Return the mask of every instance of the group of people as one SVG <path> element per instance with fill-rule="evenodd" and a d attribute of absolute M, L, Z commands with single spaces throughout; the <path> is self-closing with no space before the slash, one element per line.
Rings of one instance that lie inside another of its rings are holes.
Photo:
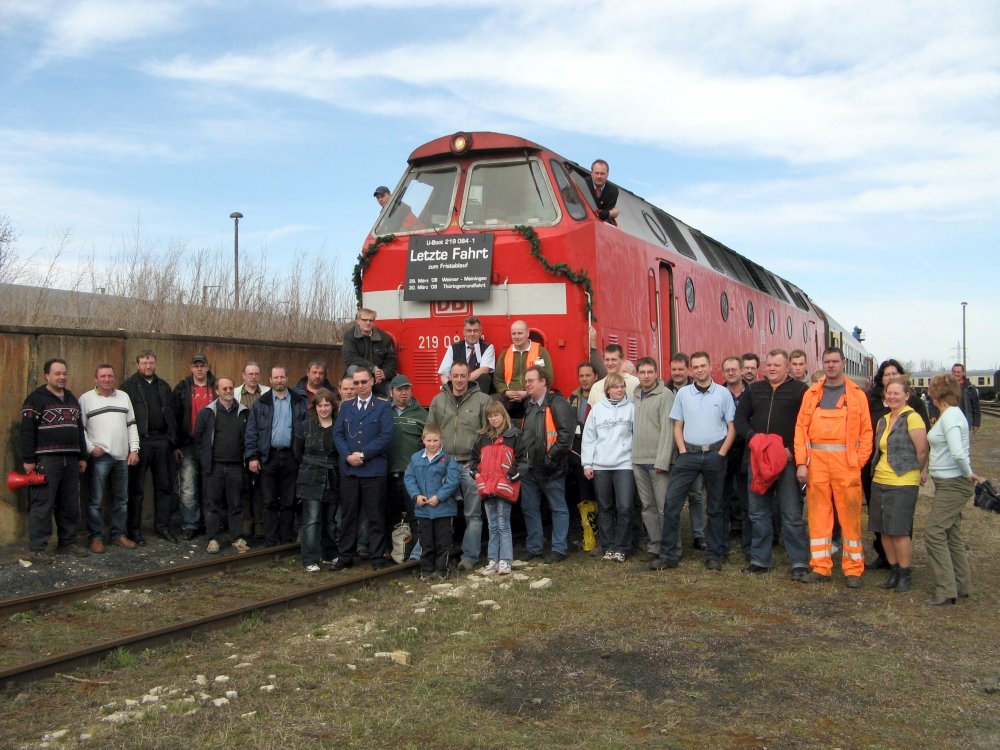
<path fill-rule="evenodd" d="M 30 489 L 29 540 L 32 557 L 47 562 L 52 515 L 56 518 L 59 551 L 87 555 L 76 542 L 79 474 L 90 465 L 91 490 L 86 512 L 90 552 L 103 553 L 106 542 L 129 549 L 143 543 L 142 510 L 146 472 L 153 471 L 155 534 L 174 543 L 172 477 L 176 468 L 181 535 L 189 541 L 204 531 L 212 554 L 226 541 L 242 554 L 256 535 L 266 546 L 299 541 L 306 570 L 346 569 L 366 553 L 376 569 L 390 563 L 393 525 L 420 542 L 411 550 L 426 578 L 449 575 L 454 517 L 465 516 L 458 569 L 471 572 L 481 561 L 484 509 L 488 531 L 486 573 L 509 574 L 515 556 L 510 522 L 517 507 L 526 531 L 522 559 L 560 563 L 569 553 L 570 513 L 566 495 L 577 498 L 585 550 L 608 561 L 625 562 L 636 548 L 655 571 L 677 567 L 683 552 L 679 531 L 682 509 L 688 505 L 694 549 L 703 550 L 707 569 L 721 570 L 736 539 L 746 559 L 745 575 L 765 574 L 774 567 L 773 547 L 781 541 L 788 556 L 792 579 L 806 583 L 830 582 L 838 548 L 847 587 L 859 588 L 866 563 L 862 541 L 862 503 L 869 503 L 869 529 L 876 534 L 877 567 L 892 568 L 884 586 L 903 593 L 912 585 L 912 523 L 919 486 L 932 476 L 936 492 L 925 534 L 937 605 L 968 595 L 970 586 L 960 515 L 976 481 L 969 458 L 970 419 L 961 410 L 969 385 L 954 375 L 936 376 L 928 389 L 937 413 L 932 422 L 895 359 L 882 364 L 869 394 L 844 376 L 844 353 L 830 346 L 810 384 L 804 351 L 772 350 L 762 362 L 754 353 L 722 360 L 723 383 L 715 383 L 708 352 L 672 355 L 669 379 L 661 379 L 653 357 L 629 363 L 617 343 L 603 348 L 602 367 L 590 360 L 577 366 L 578 386 L 567 399 L 552 387 L 552 358 L 520 319 L 510 327 L 510 344 L 499 353 L 483 338 L 480 319 L 465 319 L 462 339 L 446 349 L 439 366 L 442 387 L 426 409 L 415 401 L 411 381 L 399 371 L 392 338 L 375 326 L 376 312 L 362 308 L 344 339 L 345 374 L 336 388 L 326 378 L 326 365 L 314 360 L 299 383 L 290 388 L 286 367 L 274 364 L 264 387 L 258 363 L 245 364 L 241 383 L 213 375 L 203 354 L 193 356 L 190 375 L 171 389 L 157 374 L 154 352 L 139 352 L 136 372 L 116 389 L 114 367 L 104 363 L 95 370 L 95 388 L 77 400 L 66 388 L 66 362 L 55 358 L 45 364 L 45 384 L 28 396 L 23 409 L 21 433 L 24 470 L 44 472 L 47 482 Z M 106 485 L 110 485 L 110 534 L 105 538 L 101 505 Z M 551 527 L 547 555 L 544 513 Z"/>

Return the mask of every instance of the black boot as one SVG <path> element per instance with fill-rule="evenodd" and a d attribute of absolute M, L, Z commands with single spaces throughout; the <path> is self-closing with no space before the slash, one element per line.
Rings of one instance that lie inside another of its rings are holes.
<path fill-rule="evenodd" d="M 895 593 L 904 593 L 910 590 L 912 578 L 912 567 L 903 568 L 896 565 L 898 572 L 898 581 L 895 587 Z"/>
<path fill-rule="evenodd" d="M 900 572 L 901 570 L 898 564 L 892 564 L 891 568 L 892 570 L 889 577 L 881 586 L 884 589 L 895 589 L 900 579 Z"/>

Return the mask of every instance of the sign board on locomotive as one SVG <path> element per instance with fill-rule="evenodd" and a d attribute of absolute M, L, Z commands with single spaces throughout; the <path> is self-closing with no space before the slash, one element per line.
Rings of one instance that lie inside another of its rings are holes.
<path fill-rule="evenodd" d="M 407 301 L 474 300 L 485 300 L 489 298 L 493 250 L 493 234 L 477 234 L 422 236 L 412 236 L 409 240 L 406 283 L 403 298 Z"/>

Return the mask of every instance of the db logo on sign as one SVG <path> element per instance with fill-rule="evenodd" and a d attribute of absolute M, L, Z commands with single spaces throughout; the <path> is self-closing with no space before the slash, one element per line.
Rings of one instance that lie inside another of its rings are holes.
<path fill-rule="evenodd" d="M 472 315 L 472 306 L 470 302 L 466 301 L 435 301 L 430 303 L 431 317 L 450 317 L 459 316 L 466 317 Z"/>

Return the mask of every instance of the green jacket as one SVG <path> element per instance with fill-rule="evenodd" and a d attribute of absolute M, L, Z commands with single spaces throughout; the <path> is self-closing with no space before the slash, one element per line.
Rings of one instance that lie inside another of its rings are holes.
<path fill-rule="evenodd" d="M 423 447 L 421 438 L 423 429 L 426 423 L 428 412 L 413 398 L 401 413 L 397 412 L 395 405 L 391 404 L 393 415 L 393 433 L 389 451 L 389 474 L 401 474 L 405 472 L 409 464 L 411 456 Z"/>
<path fill-rule="evenodd" d="M 442 432 L 442 440 L 445 451 L 464 464 L 469 461 L 480 431 L 484 427 L 486 407 L 491 403 L 491 398 L 480 390 L 478 384 L 474 382 L 470 383 L 467 392 L 460 398 L 456 399 L 452 392 L 452 385 L 449 381 L 431 403 L 428 416 L 428 422 L 436 423 Z"/>

